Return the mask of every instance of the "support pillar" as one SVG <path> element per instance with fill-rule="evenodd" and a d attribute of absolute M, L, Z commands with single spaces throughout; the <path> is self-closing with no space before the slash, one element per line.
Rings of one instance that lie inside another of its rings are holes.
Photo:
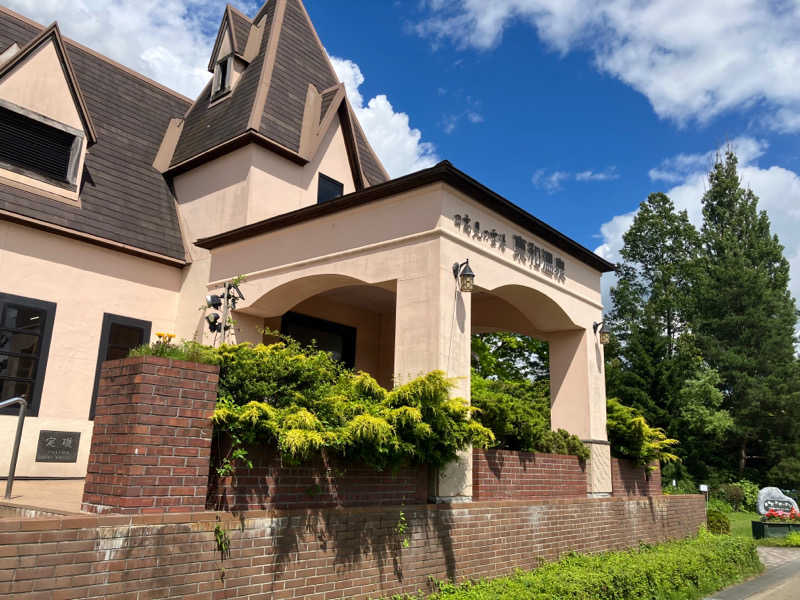
<path fill-rule="evenodd" d="M 455 379 L 456 386 L 451 393 L 470 401 L 471 294 L 457 291 L 451 265 L 436 262 L 430 271 L 417 277 L 397 281 L 395 333 L 394 380 L 397 385 L 434 370 L 441 370 L 449 377 Z M 470 501 L 472 497 L 472 453 L 470 448 L 460 453 L 459 458 L 433 475 L 430 495 L 438 502 Z"/>
<path fill-rule="evenodd" d="M 591 451 L 588 495 L 598 497 L 608 496 L 612 493 L 610 447 L 607 440 L 606 421 L 606 404 L 603 347 L 591 329 L 568 331 L 554 333 L 550 337 L 551 429 L 563 429 L 581 438 Z"/>

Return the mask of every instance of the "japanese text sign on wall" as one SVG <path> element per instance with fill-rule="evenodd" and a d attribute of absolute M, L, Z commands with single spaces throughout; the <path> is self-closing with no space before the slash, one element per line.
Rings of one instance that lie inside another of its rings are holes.
<path fill-rule="evenodd" d="M 510 236 L 514 260 L 551 277 L 559 281 L 565 280 L 565 263 L 563 259 L 554 255 L 551 251 L 522 236 L 514 234 Z M 480 221 L 471 219 L 467 214 L 455 214 L 454 223 L 457 229 L 472 238 L 489 243 L 493 247 L 503 251 L 509 246 L 509 236 L 494 229 L 482 229 Z"/>
<path fill-rule="evenodd" d="M 80 436 L 80 432 L 70 432 L 41 430 L 37 447 L 36 462 L 77 462 L 77 458 Z"/>

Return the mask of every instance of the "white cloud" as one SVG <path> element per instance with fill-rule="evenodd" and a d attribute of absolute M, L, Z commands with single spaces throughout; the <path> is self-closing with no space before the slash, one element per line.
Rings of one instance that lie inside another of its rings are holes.
<path fill-rule="evenodd" d="M 331 56 L 331 60 L 338 76 L 345 86 L 348 97 L 371 144 L 391 176 L 395 177 L 434 165 L 438 160 L 433 144 L 422 141 L 422 135 L 419 129 L 411 128 L 409 116 L 405 113 L 395 111 L 385 94 L 376 95 L 365 104 L 359 88 L 364 82 L 364 77 L 358 65 L 351 60 Z"/>
<path fill-rule="evenodd" d="M 618 78 L 646 96 L 659 116 L 684 124 L 692 120 L 702 123 L 725 111 L 756 106 L 760 110 L 764 124 L 780 131 L 800 131 L 800 43 L 796 40 L 800 25 L 800 3 L 787 0 L 653 0 L 646 2 L 627 0 L 493 0 L 428 0 L 429 17 L 415 27 L 417 32 L 439 42 L 448 38 L 461 47 L 489 49 L 500 43 L 505 28 L 516 21 L 526 22 L 535 28 L 540 38 L 557 52 L 564 53 L 574 49 L 586 49 L 593 53 L 597 68 Z"/>
<path fill-rule="evenodd" d="M 596 181 L 608 181 L 618 179 L 619 175 L 615 166 L 612 166 L 602 171 L 587 170 L 575 173 L 557 170 L 550 173 L 545 169 L 537 169 L 532 176 L 532 183 L 537 187 L 544 190 L 548 193 L 554 193 L 562 189 L 564 182 L 574 180 L 579 182 Z"/>
<path fill-rule="evenodd" d="M 708 172 L 712 168 L 715 158 L 718 154 L 724 153 L 727 148 L 731 148 L 738 156 L 740 164 L 749 164 L 764 154 L 768 146 L 767 141 L 741 136 L 723 144 L 720 148 L 703 153 L 687 154 L 682 153 L 662 161 L 658 167 L 649 170 L 649 178 L 654 181 L 660 180 L 672 183 L 683 181 L 689 175 L 698 171 Z"/>
<path fill-rule="evenodd" d="M 785 255 L 790 263 L 791 274 L 790 289 L 795 299 L 800 299 L 800 176 L 794 172 L 779 166 L 762 168 L 753 162 L 766 150 L 766 144 L 762 141 L 744 137 L 735 139 L 731 144 L 739 154 L 739 174 L 743 185 L 750 187 L 760 199 L 759 208 L 767 211 L 773 232 L 777 234 L 785 249 Z M 701 199 L 707 188 L 707 173 L 719 148 L 700 154 L 682 154 L 663 161 L 671 168 L 680 167 L 669 174 L 680 182 L 666 192 L 678 210 L 686 210 L 691 221 L 699 228 L 702 222 Z M 616 216 L 601 226 L 600 234 L 604 242 L 594 251 L 607 259 L 615 262 L 620 260 L 620 251 L 623 245 L 622 236 L 632 223 L 636 212 Z M 604 276 L 604 306 L 610 307 L 608 291 L 615 281 L 612 274 Z"/>
<path fill-rule="evenodd" d="M 537 187 L 543 189 L 549 193 L 554 193 L 562 188 L 562 182 L 570 177 L 570 173 L 563 171 L 555 171 L 549 174 L 548 175 L 546 169 L 539 169 L 532 175 L 532 183 Z"/>
<path fill-rule="evenodd" d="M 619 175 L 616 170 L 615 165 L 605 170 L 597 172 L 597 171 L 588 170 L 576 173 L 575 178 L 578 181 L 608 181 L 618 179 Z"/>

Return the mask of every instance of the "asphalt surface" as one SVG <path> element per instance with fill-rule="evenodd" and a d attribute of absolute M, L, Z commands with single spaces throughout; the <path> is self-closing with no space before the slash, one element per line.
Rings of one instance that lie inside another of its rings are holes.
<path fill-rule="evenodd" d="M 710 596 L 705 600 L 800 600 L 800 549 L 794 548 L 783 548 L 762 547 L 758 549 L 762 561 L 766 567 L 764 574 L 744 583 L 734 586 Z"/>

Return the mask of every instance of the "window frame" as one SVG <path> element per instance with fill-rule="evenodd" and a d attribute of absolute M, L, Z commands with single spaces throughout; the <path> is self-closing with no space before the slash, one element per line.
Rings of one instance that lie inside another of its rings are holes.
<path fill-rule="evenodd" d="M 217 61 L 215 65 L 212 81 L 211 100 L 215 100 L 231 92 L 232 73 L 234 54 L 229 55 Z M 225 70 L 225 81 L 221 82 L 220 72 L 222 63 L 226 63 Z"/>
<path fill-rule="evenodd" d="M 71 147 L 66 180 L 60 180 L 27 168 L 0 160 L 0 168 L 52 185 L 72 191 L 77 191 L 78 173 L 85 136 L 83 131 L 57 121 L 8 101 L 0 99 L 0 107 L 46 126 L 62 131 L 74 137 Z"/>
<path fill-rule="evenodd" d="M 322 204 L 334 200 L 343 196 L 344 194 L 344 184 L 337 180 L 320 172 L 318 179 L 317 204 Z M 330 198 L 323 200 L 320 199 L 320 191 L 322 187 L 321 184 L 324 180 L 328 184 L 335 184 L 339 189 L 339 194 Z"/>
<path fill-rule="evenodd" d="M 281 335 L 292 336 L 287 330 L 287 325 L 294 323 L 301 326 L 317 329 L 322 332 L 340 335 L 343 339 L 341 362 L 351 369 L 355 367 L 355 361 L 357 350 L 357 329 L 358 328 L 292 311 L 284 313 L 281 319 Z"/>
<path fill-rule="evenodd" d="M 142 343 L 149 343 L 151 335 L 152 325 L 151 321 L 142 320 L 111 313 L 104 313 L 101 329 L 101 334 L 98 349 L 98 354 L 94 381 L 89 413 L 89 420 L 94 420 L 96 407 L 96 403 L 102 364 L 105 360 L 105 356 L 108 350 L 109 341 L 111 330 L 111 325 L 116 324 L 131 327 L 139 328 L 143 330 L 143 339 Z"/>
<path fill-rule="evenodd" d="M 0 292 L 0 324 L 2 324 L 6 304 L 16 304 L 44 311 L 45 317 L 40 336 L 40 348 L 37 360 L 36 376 L 33 380 L 33 387 L 31 395 L 28 399 L 27 416 L 38 416 L 41 400 L 55 318 L 57 303 Z M 19 409 L 15 406 L 0 409 L 0 415 L 14 413 Z M 7 400 L 7 398 L 0 398 L 0 400 Z"/>

